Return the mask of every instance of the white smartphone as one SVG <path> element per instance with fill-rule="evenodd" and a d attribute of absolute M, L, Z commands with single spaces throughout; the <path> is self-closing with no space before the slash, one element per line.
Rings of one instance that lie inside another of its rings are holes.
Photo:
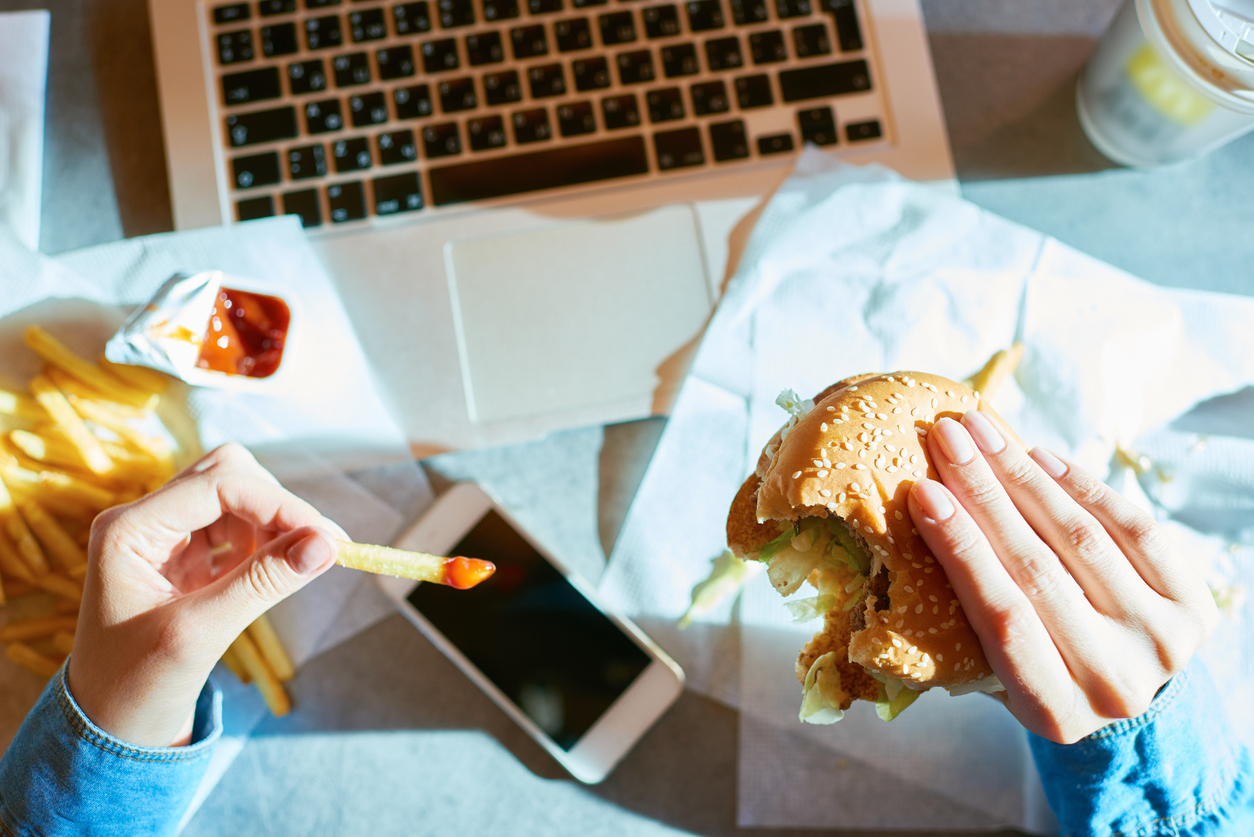
<path fill-rule="evenodd" d="M 589 587 L 545 551 L 483 489 L 472 483 L 457 483 L 394 543 L 397 548 L 491 560 L 497 567 L 495 575 L 469 590 L 380 576 L 380 585 L 410 621 L 577 779 L 588 784 L 601 781 L 681 693 L 684 677 L 680 668 L 629 620 L 610 611 Z"/>

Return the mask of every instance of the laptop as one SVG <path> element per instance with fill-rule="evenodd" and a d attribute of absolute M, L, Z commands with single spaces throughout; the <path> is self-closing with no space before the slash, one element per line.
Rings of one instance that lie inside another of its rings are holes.
<path fill-rule="evenodd" d="M 786 177 L 802 144 L 812 143 L 858 163 L 879 161 L 917 180 L 952 180 L 954 171 L 918 0 L 150 0 L 150 11 L 175 226 L 184 229 L 289 214 L 298 216 L 330 271 L 415 455 L 525 440 L 559 429 L 664 414 L 687 368 L 687 358 L 710 315 L 752 209 Z"/>

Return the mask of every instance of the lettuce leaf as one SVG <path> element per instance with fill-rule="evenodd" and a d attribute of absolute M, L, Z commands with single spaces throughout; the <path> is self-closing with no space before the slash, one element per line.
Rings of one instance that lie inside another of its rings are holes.
<path fill-rule="evenodd" d="M 840 705 L 849 698 L 841 686 L 839 671 L 836 666 L 837 657 L 835 652 L 829 652 L 816 659 L 807 673 L 803 687 L 803 697 L 799 715 L 801 721 L 813 724 L 830 724 L 841 720 L 845 714 Z"/>
<path fill-rule="evenodd" d="M 989 693 L 1006 690 L 1004 686 L 996 676 L 989 676 L 973 682 L 946 687 L 946 689 L 951 696 L 960 696 L 977 692 Z"/>
<path fill-rule="evenodd" d="M 694 619 L 711 611 L 725 598 L 737 594 L 746 581 L 763 570 L 762 563 L 744 561 L 738 558 L 729 550 L 726 550 L 714 560 L 710 575 L 694 587 L 691 593 L 691 604 L 678 623 L 680 628 L 688 627 Z"/>
<path fill-rule="evenodd" d="M 802 623 L 823 617 L 827 612 L 841 605 L 841 599 L 833 595 L 820 595 L 815 597 L 785 602 L 786 606 L 796 623 Z"/>
<path fill-rule="evenodd" d="M 886 722 L 891 721 L 916 700 L 922 692 L 916 691 L 909 688 L 899 679 L 890 677 L 874 672 L 870 672 L 875 678 L 881 682 L 880 693 L 880 699 L 876 701 L 876 711 L 878 716 Z"/>

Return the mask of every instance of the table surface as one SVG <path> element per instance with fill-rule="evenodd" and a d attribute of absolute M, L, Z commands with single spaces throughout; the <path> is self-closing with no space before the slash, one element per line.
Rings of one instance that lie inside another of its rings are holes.
<path fill-rule="evenodd" d="M 306 665 L 291 686 L 298 712 L 264 722 L 185 832 L 190 835 L 353 833 L 397 834 L 768 835 L 803 832 L 736 828 L 738 713 L 688 692 L 602 785 L 585 788 L 572 780 L 427 642 L 396 615 Z M 1195 162 L 1145 173 L 1113 167 L 1085 141 L 1074 111 L 1074 80 L 1117 7 L 1117 0 L 1057 0 L 1049 4 L 1008 4 L 998 0 L 922 0 L 963 196 L 1155 283 L 1251 295 L 1254 252 L 1248 184 L 1254 169 L 1254 134 Z M 172 228 L 145 0 L 57 0 L 53 6 L 41 247 L 51 253 Z M 528 527 L 570 564 L 602 567 L 664 423 L 654 419 L 614 426 L 567 431 L 530 444 L 446 455 L 425 463 L 437 489 L 451 480 L 472 479 L 491 487 Z M 0 11 L 36 7 L 39 3 L 0 0 Z"/>

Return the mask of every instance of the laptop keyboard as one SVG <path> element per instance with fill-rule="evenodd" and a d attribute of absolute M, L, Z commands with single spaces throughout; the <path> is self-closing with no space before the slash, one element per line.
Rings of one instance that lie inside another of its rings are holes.
<path fill-rule="evenodd" d="M 366 222 L 375 217 L 607 182 L 629 182 L 724 170 L 791 153 L 803 143 L 858 147 L 886 142 L 882 102 L 855 0 L 616 0 L 420 0 L 413 2 L 318 0 L 254 0 L 206 7 L 226 175 L 237 220 L 297 213 L 306 227 Z"/>

